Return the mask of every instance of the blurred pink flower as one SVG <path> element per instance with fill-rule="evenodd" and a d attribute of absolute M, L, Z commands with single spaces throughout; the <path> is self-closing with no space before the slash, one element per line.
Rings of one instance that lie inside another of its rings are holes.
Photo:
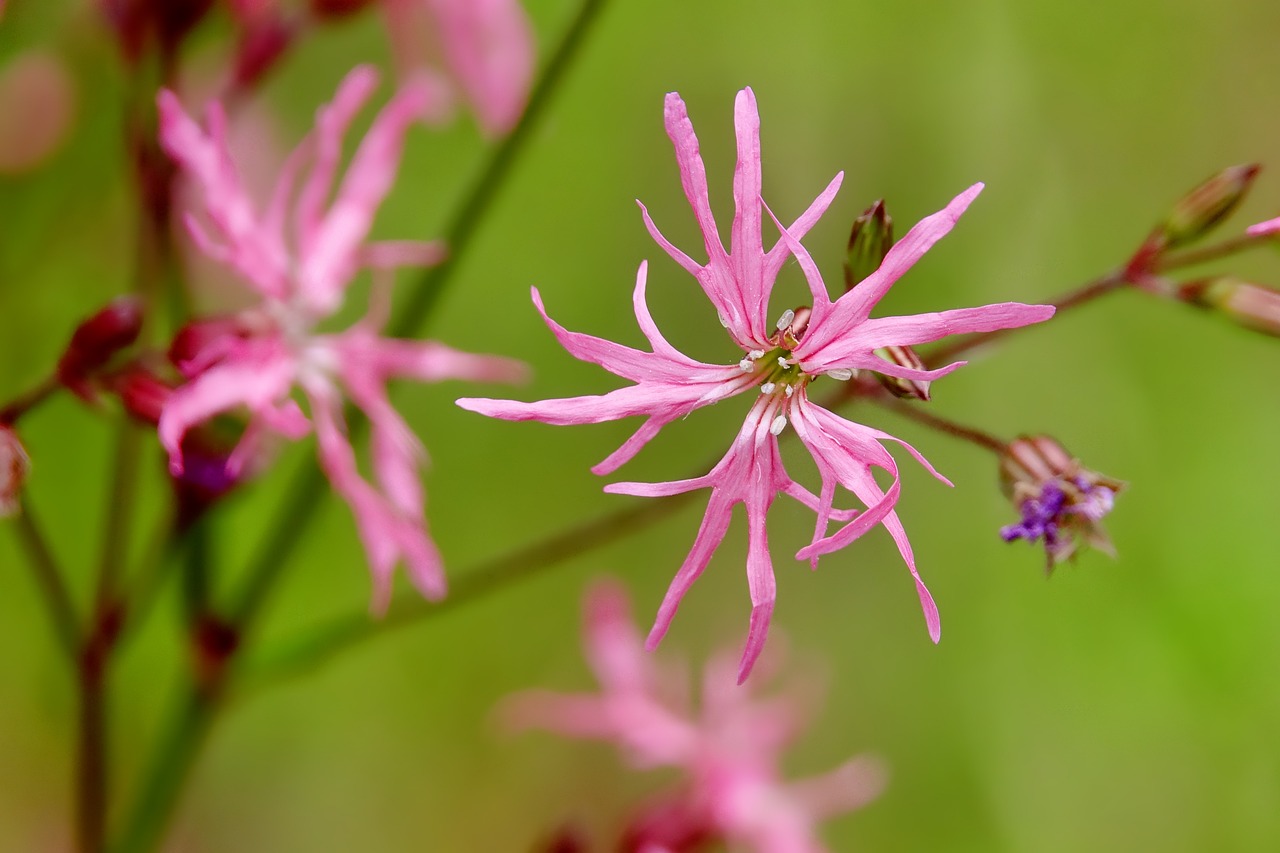
<path fill-rule="evenodd" d="M 333 101 L 318 112 L 316 132 L 288 157 L 265 211 L 253 204 L 226 146 L 226 118 L 217 102 L 210 106 L 204 128 L 190 118 L 170 91 L 159 95 L 161 145 L 203 191 L 203 218 L 187 214 L 187 228 L 202 251 L 236 271 L 261 301 L 231 318 L 213 318 L 190 325 L 175 343 L 179 366 L 187 379 L 166 401 L 157 429 L 176 473 L 185 466 L 181 440 L 190 428 L 228 410 L 245 406 L 252 417 L 230 465 L 240 466 L 267 433 L 297 438 L 316 428 L 320 464 L 337 492 L 350 504 L 374 574 L 376 605 L 383 608 L 389 599 L 391 572 L 403 559 L 416 586 L 429 598 L 443 597 L 446 586 L 439 556 L 426 531 L 418 467 L 425 456 L 419 442 L 386 398 L 386 382 L 400 376 L 426 381 L 454 378 L 489 381 L 518 379 L 523 368 L 508 360 L 459 352 L 437 343 L 387 339 L 377 335 L 385 319 L 386 287 L 394 267 L 435 263 L 443 251 L 437 243 L 368 240 L 375 211 L 393 184 L 406 130 L 430 105 L 430 87 L 407 83 L 377 116 L 331 198 L 346 128 L 377 86 L 377 72 L 362 66 L 346 76 Z M 375 272 L 374 306 L 365 318 L 341 333 L 318 333 L 316 327 L 340 309 L 352 279 L 364 267 Z M 361 476 L 346 430 L 342 407 L 349 398 L 370 420 L 374 486 Z M 310 420 L 292 397 L 295 386 L 301 390 L 310 408 Z M 310 172 L 295 195 L 295 182 L 303 162 L 310 158 Z"/>
<path fill-rule="evenodd" d="M 441 69 L 468 100 L 485 132 L 497 135 L 511 131 L 525 109 L 533 74 L 535 55 L 532 27 L 518 0 L 383 0 L 389 36 L 398 64 L 407 70 Z"/>
<path fill-rule="evenodd" d="M 1252 236 L 1264 236 L 1274 234 L 1280 231 L 1280 216 L 1272 219 L 1253 225 L 1246 229 L 1246 233 Z"/>
<path fill-rule="evenodd" d="M 808 385 L 823 376 L 846 382 L 864 369 L 910 380 L 934 380 L 963 365 L 961 361 L 936 370 L 920 370 L 886 361 L 875 353 L 880 347 L 920 345 L 949 335 L 1016 327 L 1049 319 L 1054 308 L 1008 303 L 903 317 L 869 318 L 888 288 L 949 230 L 983 187 L 979 183 L 959 195 L 943 210 L 921 221 L 889 251 L 880 268 L 833 303 L 815 264 L 799 242 L 830 205 L 842 179 L 841 172 L 789 229 L 778 225 L 782 237 L 767 253 L 763 248 L 759 120 L 754 94 L 747 88 L 738 94 L 735 107 L 738 159 L 733 183 L 735 206 L 730 251 L 724 249 L 709 202 L 705 170 L 683 100 L 673 92 L 665 100 L 666 129 L 674 145 L 685 192 L 701 228 L 709 261 L 701 265 L 666 240 L 641 204 L 645 224 L 659 245 L 697 279 L 743 357 L 736 364 L 716 365 L 699 362 L 675 350 L 656 328 L 645 302 L 646 263 L 640 266 L 633 300 L 636 316 L 653 352 L 646 352 L 564 329 L 547 316 L 537 290 L 533 301 L 560 342 L 574 357 L 597 364 L 635 383 L 607 394 L 528 403 L 485 399 L 459 399 L 460 406 L 494 417 L 562 424 L 594 423 L 643 414 L 647 421 L 616 451 L 591 470 L 604 476 L 632 458 L 663 426 L 703 406 L 749 390 L 757 394 L 743 426 L 725 457 L 704 477 L 664 483 L 613 483 L 606 492 L 650 496 L 672 495 L 705 487 L 713 492 L 694 546 L 673 580 L 647 641 L 652 649 L 665 634 L 683 596 L 704 569 L 726 533 L 734 504 L 745 504 L 749 539 L 747 572 L 753 609 L 739 677 L 744 680 L 763 648 L 777 590 L 767 543 L 766 515 L 775 497 L 783 492 L 817 512 L 812 543 L 796 555 L 816 565 L 817 556 L 842 548 L 880 522 L 888 529 L 912 575 L 933 641 L 940 639 L 937 608 L 919 576 L 905 532 L 894 510 L 900 487 L 897 465 L 881 442 L 898 441 L 935 476 L 947 483 L 912 447 L 878 430 L 847 420 L 816 404 L 809 396 Z M 774 281 L 789 256 L 796 257 L 811 289 L 812 305 L 786 311 L 771 324 L 768 304 Z M 818 496 L 791 480 L 782 463 L 776 438 L 790 422 L 815 461 L 822 480 Z M 867 506 L 863 512 L 833 508 L 837 484 Z M 877 484 L 871 468 L 886 470 L 894 479 L 887 492 Z M 831 520 L 849 522 L 828 537 Z"/>
<path fill-rule="evenodd" d="M 503 710 L 516 726 L 541 728 L 572 737 L 615 741 L 635 768 L 679 767 L 685 776 L 680 787 L 652 803 L 630 826 L 623 849 L 683 851 L 713 840 L 736 844 L 764 853 L 815 853 L 824 849 L 816 836 L 816 824 L 823 819 L 861 806 L 878 796 L 885 776 L 877 761 L 859 757 L 822 776 L 795 782 L 784 781 L 779 766 L 783 752 L 803 728 L 810 697 L 803 690 L 762 700 L 748 688 L 734 686 L 734 656 L 715 657 L 705 670 L 698 709 L 693 709 L 682 670 L 664 669 L 646 651 L 630 616 L 625 593 L 617 583 L 601 582 L 593 586 L 585 599 L 585 652 L 602 690 L 597 694 L 564 694 L 529 690 L 511 697 Z"/>
<path fill-rule="evenodd" d="M 78 111 L 78 95 L 75 81 L 64 59 L 57 54 L 44 49 L 34 48 L 14 54 L 0 65 L 0 175 L 19 175 L 38 169 L 50 160 L 68 140 L 75 125 Z M 0 2 L 0 15 L 4 8 Z"/>

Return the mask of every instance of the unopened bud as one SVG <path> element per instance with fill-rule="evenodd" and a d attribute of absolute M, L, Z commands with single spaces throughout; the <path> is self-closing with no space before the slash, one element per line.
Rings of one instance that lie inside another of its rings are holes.
<path fill-rule="evenodd" d="M 142 304 L 136 297 L 126 296 L 115 300 L 78 326 L 60 360 L 57 369 L 58 381 L 85 400 L 92 402 L 95 396 L 89 380 L 105 368 L 120 351 L 132 345 L 140 332 L 143 319 Z"/>
<path fill-rule="evenodd" d="M 914 380 L 891 376 L 877 372 L 876 377 L 884 388 L 895 396 L 902 398 L 910 398 L 926 401 L 930 400 L 930 382 L 926 380 Z M 919 370 L 925 370 L 926 366 L 918 354 L 910 346 L 887 346 L 875 350 L 875 354 L 884 360 L 902 367 Z"/>
<path fill-rule="evenodd" d="M 137 420 L 152 426 L 157 425 L 164 407 L 174 389 L 147 367 L 140 365 L 132 365 L 112 376 L 109 386 L 119 397 L 126 412 Z"/>
<path fill-rule="evenodd" d="M 0 517 L 9 517 L 19 511 L 21 491 L 30 468 L 30 461 L 17 435 L 11 427 L 0 424 Z"/>
<path fill-rule="evenodd" d="M 1280 291 L 1273 288 L 1229 277 L 1221 277 L 1190 282 L 1179 288 L 1178 295 L 1182 300 L 1222 314 L 1243 326 L 1273 336 L 1280 337 Z"/>
<path fill-rule="evenodd" d="M 1165 248 L 1173 248 L 1193 241 L 1206 234 L 1228 216 L 1245 197 L 1261 168 L 1258 164 L 1245 164 L 1224 169 L 1189 192 L 1177 202 L 1162 226 Z"/>
<path fill-rule="evenodd" d="M 844 268 L 846 291 L 851 289 L 877 269 L 894 243 L 892 218 L 887 214 L 882 200 L 878 200 L 855 220 L 850 235 Z"/>

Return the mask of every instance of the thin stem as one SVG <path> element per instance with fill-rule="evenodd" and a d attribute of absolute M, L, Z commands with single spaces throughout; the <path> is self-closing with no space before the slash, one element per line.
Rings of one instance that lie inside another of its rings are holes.
<path fill-rule="evenodd" d="M 1058 317 L 1065 311 L 1078 307 L 1121 289 L 1128 284 L 1124 268 L 1118 268 L 1079 287 L 1073 289 L 1046 303 L 1056 307 Z M 1014 333 L 1035 326 L 1025 326 L 981 333 L 958 338 L 950 342 L 934 347 L 921 356 L 927 367 L 936 368 L 950 361 L 958 355 Z"/>
<path fill-rule="evenodd" d="M 521 120 L 493 152 L 478 182 L 444 234 L 449 254 L 440 264 L 426 271 L 391 329 L 392 336 L 410 337 L 421 332 L 420 328 L 442 294 L 446 283 L 474 237 L 499 189 L 528 142 L 534 126 L 560 84 L 590 29 L 605 5 L 605 0 L 584 0 L 576 16 L 534 87 Z"/>
<path fill-rule="evenodd" d="M 180 690 L 166 730 L 157 742 L 142 790 L 138 794 L 137 806 L 118 841 L 106 849 L 111 853 L 142 853 L 156 849 L 163 837 L 167 824 L 210 729 L 218 699 L 217 694 L 201 690 L 197 685 L 188 685 Z"/>
<path fill-rule="evenodd" d="M 71 661 L 76 661 L 80 651 L 80 621 L 64 580 L 64 575 L 48 544 L 47 540 L 34 517 L 29 502 L 23 500 L 19 511 L 13 521 L 19 535 L 19 540 L 26 553 L 36 581 L 60 645 Z"/>
<path fill-rule="evenodd" d="M 1198 248 L 1167 254 L 1155 262 L 1155 270 L 1164 272 L 1196 265 L 1230 256 L 1275 241 L 1274 235 L 1268 234 L 1256 235 L 1242 234 L 1218 243 Z"/>
<path fill-rule="evenodd" d="M 695 492 L 685 492 L 663 500 L 630 507 L 607 514 L 483 562 L 461 574 L 444 601 L 431 603 L 418 599 L 397 603 L 381 620 L 371 620 L 366 612 L 337 618 L 298 641 L 292 643 L 248 676 L 257 685 L 305 671 L 336 653 L 350 649 L 368 640 L 448 613 L 515 582 L 533 577 L 547 569 L 622 539 L 674 514 L 691 500 Z"/>
<path fill-rule="evenodd" d="M 917 405 L 882 392 L 869 397 L 869 401 L 937 431 L 971 443 L 1000 455 L 1007 451 L 1008 442 L 978 428 L 964 425 L 950 419 L 942 417 Z"/>
<path fill-rule="evenodd" d="M 0 425 L 11 425 L 15 423 L 24 415 L 37 407 L 48 399 L 61 388 L 60 384 L 56 375 L 50 375 L 34 387 L 23 393 L 0 409 Z"/>

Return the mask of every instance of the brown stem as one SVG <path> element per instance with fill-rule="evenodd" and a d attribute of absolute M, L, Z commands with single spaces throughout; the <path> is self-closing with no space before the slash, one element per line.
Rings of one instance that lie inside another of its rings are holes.
<path fill-rule="evenodd" d="M 870 402 L 938 431 L 956 438 L 964 440 L 1000 455 L 1006 452 L 1008 443 L 978 428 L 967 426 L 940 416 L 917 405 L 882 392 L 869 397 Z"/>
<path fill-rule="evenodd" d="M 21 394 L 0 409 L 0 425 L 11 425 L 15 423 L 25 414 L 38 406 L 49 398 L 62 387 L 54 374 L 43 380 L 33 388 Z"/>
<path fill-rule="evenodd" d="M 60 644 L 71 661 L 76 661 L 80 651 L 80 622 L 64 579 L 64 575 L 48 544 L 47 540 L 34 517 L 29 503 L 24 499 L 13 522 L 17 530 L 22 547 L 27 553 L 28 559 Z"/>

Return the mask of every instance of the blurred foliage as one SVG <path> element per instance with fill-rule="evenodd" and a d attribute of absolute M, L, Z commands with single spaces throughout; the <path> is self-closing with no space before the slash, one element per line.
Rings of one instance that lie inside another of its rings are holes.
<path fill-rule="evenodd" d="M 1176 304 L 1124 292 L 988 351 L 933 388 L 936 412 L 1004 434 L 1051 432 L 1091 467 L 1131 483 L 1108 522 L 1120 559 L 1089 553 L 1045 581 L 1040 552 L 995 535 L 1011 519 L 990 454 L 875 411 L 850 411 L 915 443 L 957 486 L 948 491 L 907 462 L 900 512 L 943 615 L 943 643 L 929 643 L 909 577 L 882 531 L 824 560 L 815 574 L 789 557 L 812 529 L 809 513 L 781 501 L 770 517 L 780 589 L 774 637 L 828 672 L 828 705 L 791 759 L 797 775 L 817 772 L 863 750 L 883 756 L 894 773 L 883 799 L 826 827 L 833 850 L 1255 850 L 1280 848 L 1280 656 L 1277 497 L 1280 349 L 1271 341 Z M 1119 264 L 1181 193 L 1221 167 L 1279 154 L 1280 6 L 1260 0 L 1074 3 L 1047 0 L 873 3 L 617 0 L 606 12 L 425 331 L 455 346 L 525 358 L 537 372 L 521 399 L 608 391 L 617 380 L 561 351 L 527 300 L 533 284 L 565 326 L 638 345 L 629 296 L 637 263 L 649 257 L 653 313 L 674 344 L 707 359 L 732 359 L 706 299 L 648 238 L 632 199 L 641 198 L 676 245 L 700 245 L 662 125 L 662 93 L 679 89 L 702 139 L 717 214 L 729 223 L 733 92 L 753 85 L 762 111 L 765 196 L 782 219 L 793 218 L 839 169 L 847 176 L 837 203 L 805 242 L 835 288 L 851 220 L 881 196 L 902 231 L 978 179 L 988 188 L 955 231 L 892 291 L 882 310 L 893 314 L 1052 296 Z M 607 747 L 500 733 L 490 717 L 495 701 L 518 687 L 587 688 L 579 647 L 578 602 L 585 579 L 606 571 L 626 579 L 641 619 L 652 613 L 694 536 L 700 505 L 635 536 L 411 629 L 399 631 L 233 708 L 211 737 L 176 824 L 172 851 L 524 850 L 570 818 L 603 837 L 661 777 L 628 772 Z M 74 135 L 40 171 L 0 181 L 0 400 L 15 396 L 48 371 L 77 320 L 129 286 L 133 205 L 120 134 L 125 78 L 90 4 L 14 1 L 0 24 L 0 65 L 31 45 L 49 45 L 67 58 L 80 94 Z M 429 522 L 455 579 L 480 560 L 638 499 L 604 495 L 588 470 L 633 431 L 634 423 L 568 428 L 489 421 L 453 407 L 464 386 L 403 387 L 397 399 L 430 449 Z M 11 534 L 0 537 L 0 850 L 57 850 L 66 833 L 75 703 L 68 677 Z M 33 463 L 31 497 L 85 601 L 99 540 L 111 419 L 60 399 L 22 424 Z M 365 606 L 370 584 L 347 508 L 331 500 L 307 534 L 265 620 L 262 648 L 319 620 Z M 443 132 L 417 131 L 377 232 L 423 239 L 437 234 L 477 173 L 486 145 L 466 118 Z M 113 783 L 129 790 L 176 671 L 177 587 L 175 582 L 113 675 Z M 367 14 L 320 33 L 279 69 L 256 104 L 286 150 L 352 63 L 387 59 L 380 20 Z M 660 654 L 699 657 L 744 635 L 749 604 L 743 574 L 745 532 L 738 524 L 687 600 Z M 738 399 L 675 424 L 620 475 L 627 480 L 684 477 L 723 451 L 743 411 Z M 255 544 L 292 466 L 312 463 L 305 447 L 231 506 L 216 528 L 219 563 L 234 571 Z M 1267 170 L 1229 230 L 1273 216 L 1280 207 L 1280 178 Z M 573 0 L 528 0 L 544 53 L 574 13 Z M 225 48 L 226 22 L 212 21 L 191 47 L 189 68 L 216 68 Z M 1280 266 L 1265 253 L 1205 269 L 1275 282 Z M 159 514 L 160 453 L 153 448 L 146 521 Z M 794 264 L 783 274 L 785 289 L 801 287 Z"/>

